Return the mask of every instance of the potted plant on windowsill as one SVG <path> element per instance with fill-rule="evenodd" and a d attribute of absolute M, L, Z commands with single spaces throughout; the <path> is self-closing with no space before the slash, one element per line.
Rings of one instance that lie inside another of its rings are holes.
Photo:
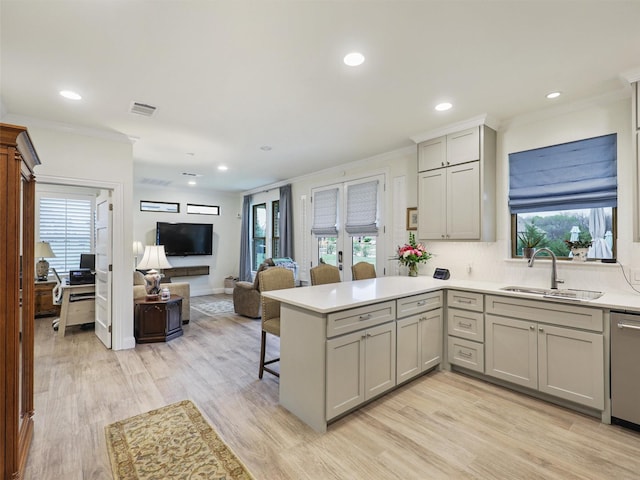
<path fill-rule="evenodd" d="M 587 259 L 588 251 L 592 244 L 592 240 L 574 240 L 576 241 L 565 240 L 564 243 L 568 246 L 571 251 L 573 259 L 579 261 L 585 262 Z"/>
<path fill-rule="evenodd" d="M 524 232 L 518 232 L 517 235 L 518 240 L 523 250 L 523 257 L 528 259 L 532 257 L 535 251 L 535 249 L 544 239 L 547 234 L 532 223 L 526 223 Z"/>

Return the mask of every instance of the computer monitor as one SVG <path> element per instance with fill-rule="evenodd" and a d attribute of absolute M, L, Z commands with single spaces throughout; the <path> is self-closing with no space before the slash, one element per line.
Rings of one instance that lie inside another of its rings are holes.
<path fill-rule="evenodd" d="M 93 254 L 87 254 L 83 253 L 80 257 L 80 263 L 79 268 L 82 269 L 88 269 L 92 271 L 96 270 L 95 269 L 95 255 Z"/>

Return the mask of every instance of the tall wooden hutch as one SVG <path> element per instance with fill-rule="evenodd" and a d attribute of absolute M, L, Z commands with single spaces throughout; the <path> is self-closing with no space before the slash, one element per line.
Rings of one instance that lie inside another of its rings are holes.
<path fill-rule="evenodd" d="M 35 194 L 34 167 L 40 163 L 26 128 L 7 124 L 0 124 L 0 265 L 0 371 L 0 480 L 22 479 L 33 434 L 34 403 L 33 398 L 34 374 L 34 300 L 35 269 L 34 248 Z"/>

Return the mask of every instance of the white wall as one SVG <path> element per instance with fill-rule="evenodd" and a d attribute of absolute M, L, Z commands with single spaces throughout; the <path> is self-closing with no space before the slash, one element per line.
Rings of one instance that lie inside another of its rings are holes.
<path fill-rule="evenodd" d="M 618 220 L 617 259 L 626 267 L 639 268 L 640 248 L 632 240 L 633 216 L 635 211 L 633 206 L 635 169 L 632 151 L 631 118 L 631 100 L 627 98 L 611 98 L 598 100 L 570 112 L 531 116 L 515 119 L 498 131 L 498 147 L 496 192 L 497 204 L 497 241 L 489 243 L 475 242 L 430 242 L 427 247 L 436 254 L 430 262 L 431 273 L 436 266 L 451 269 L 452 277 L 546 287 L 550 285 L 550 267 L 548 262 L 538 261 L 533 268 L 528 268 L 524 260 L 510 260 L 510 216 L 508 208 L 508 154 L 520 151 L 613 133 L 617 133 L 618 151 Z M 621 272 L 620 266 L 597 263 L 581 264 L 577 262 L 561 261 L 558 268 L 558 277 L 565 280 L 563 288 L 616 289 L 632 292 Z M 471 273 L 466 271 L 471 264 Z"/>
<path fill-rule="evenodd" d="M 189 282 L 192 296 L 220 293 L 224 291 L 224 279 L 228 276 L 238 277 L 240 241 L 242 194 L 216 192 L 193 188 L 152 187 L 135 185 L 133 196 L 133 241 L 140 241 L 145 245 L 155 245 L 156 221 L 170 222 L 213 223 L 213 255 L 207 256 L 168 257 L 169 262 L 174 266 L 208 265 L 211 273 L 207 276 L 174 277 L 172 281 Z M 180 213 L 140 212 L 140 200 L 153 201 L 175 202 L 180 204 Z M 215 205 L 220 207 L 220 215 L 186 214 L 187 203 L 206 205 Z"/>
<path fill-rule="evenodd" d="M 42 164 L 35 168 L 36 180 L 56 184 L 113 189 L 114 197 L 113 257 L 112 262 L 113 267 L 112 314 L 113 321 L 112 340 L 114 349 L 134 348 L 135 344 L 133 333 L 133 298 L 131 284 L 132 249 L 123 247 L 132 244 L 131 228 L 132 224 L 132 189 L 133 171 L 132 144 L 123 136 L 113 134 L 98 136 L 89 131 L 77 132 L 31 118 L 8 115 L 1 121 L 27 127 Z"/>

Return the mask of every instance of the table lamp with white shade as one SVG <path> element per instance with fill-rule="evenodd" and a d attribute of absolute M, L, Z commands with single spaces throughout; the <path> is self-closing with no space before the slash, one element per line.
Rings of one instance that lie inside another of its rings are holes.
<path fill-rule="evenodd" d="M 37 280 L 44 281 L 48 279 L 49 266 L 49 262 L 44 259 L 47 258 L 54 258 L 56 257 L 51 248 L 50 244 L 46 241 L 42 241 L 35 244 L 34 255 L 36 258 L 40 257 L 40 259 L 36 265 L 36 274 Z"/>
<path fill-rule="evenodd" d="M 158 300 L 160 296 L 160 281 L 163 275 L 156 269 L 160 270 L 172 267 L 167 259 L 163 245 L 146 245 L 143 256 L 136 269 L 149 271 L 144 275 L 145 281 L 145 288 L 147 295 L 146 300 Z"/>

